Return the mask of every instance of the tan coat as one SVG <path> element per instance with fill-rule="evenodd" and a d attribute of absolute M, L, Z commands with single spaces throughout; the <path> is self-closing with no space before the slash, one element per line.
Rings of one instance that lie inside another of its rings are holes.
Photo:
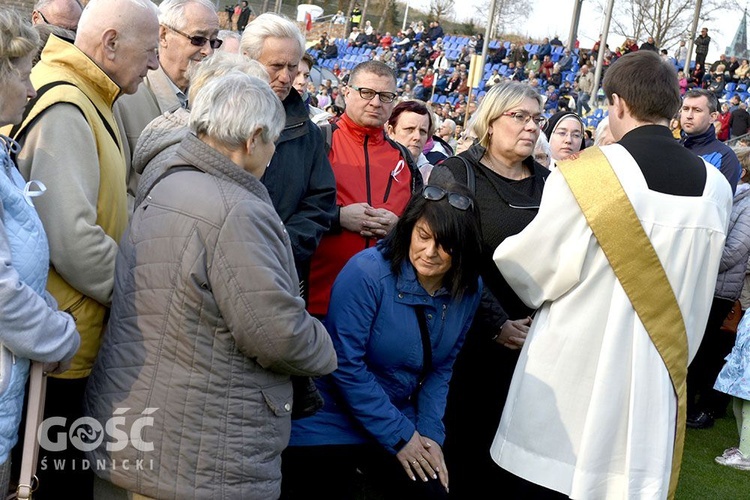
<path fill-rule="evenodd" d="M 75 46 L 52 35 L 43 51 L 40 62 L 32 69 L 31 80 L 37 89 L 50 82 L 65 81 L 75 85 L 59 85 L 46 92 L 36 103 L 16 136 L 23 147 L 18 157 L 18 168 L 26 179 L 41 180 L 48 190 L 35 204 L 49 239 L 51 264 L 47 287 L 62 309 L 73 315 L 81 337 L 81 346 L 68 371 L 60 378 L 82 378 L 88 376 L 99 347 L 108 305 L 111 300 L 117 244 L 127 224 L 127 205 L 124 161 L 120 147 L 121 143 L 111 109 L 121 90 L 97 65 Z"/>
<path fill-rule="evenodd" d="M 140 85 L 136 93 L 131 95 L 124 95 L 115 102 L 114 112 L 118 127 L 123 138 L 127 173 L 127 182 L 129 198 L 129 214 L 133 209 L 133 199 L 141 172 L 134 169 L 131 163 L 138 139 L 143 131 L 150 122 L 164 113 L 174 111 L 182 106 L 176 94 L 176 88 L 161 67 L 151 70 Z"/>

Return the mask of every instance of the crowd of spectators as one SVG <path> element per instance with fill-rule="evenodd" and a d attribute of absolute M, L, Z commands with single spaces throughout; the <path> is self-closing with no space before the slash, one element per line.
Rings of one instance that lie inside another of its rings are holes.
<path fill-rule="evenodd" d="M 601 41 L 597 40 L 590 49 L 579 47 L 577 40 L 573 50 L 568 49 L 558 37 L 545 38 L 540 42 L 515 43 L 510 41 L 490 40 L 481 80 L 470 89 L 469 77 L 473 56 L 481 54 L 484 41 L 482 35 L 460 36 L 447 34 L 438 21 L 416 21 L 403 31 L 381 33 L 373 29 L 369 21 L 365 21 L 363 29 L 355 25 L 347 38 L 331 38 L 326 32 L 307 50 L 319 66 L 328 69 L 341 81 L 355 65 L 366 60 L 377 60 L 386 63 L 397 73 L 397 92 L 402 99 L 418 99 L 427 102 L 440 121 L 450 118 L 458 127 L 455 138 L 461 133 L 465 121 L 490 87 L 505 81 L 525 81 L 545 97 L 544 112 L 547 117 L 561 111 L 573 111 L 583 118 L 587 129 L 592 132 L 607 113 L 599 89 L 594 89 L 594 77 Z M 649 50 L 657 53 L 677 68 L 681 94 L 693 88 L 704 88 L 714 93 L 722 104 L 734 98 L 738 101 L 718 113 L 714 124 L 720 140 L 730 139 L 729 117 L 736 111 L 739 116 L 733 121 L 731 137 L 744 134 L 748 129 L 743 129 L 750 87 L 750 61 L 723 54 L 704 69 L 705 54 L 686 71 L 684 67 L 687 48 L 683 39 L 672 52 L 659 46 L 652 36 L 639 44 L 635 38 L 628 38 L 618 47 L 604 46 L 602 78 L 611 64 L 623 55 L 640 50 Z M 334 103 L 338 90 L 336 81 L 324 80 L 318 88 L 308 88 L 311 96 L 326 94 L 332 98 L 328 112 L 338 117 L 343 110 L 336 107 Z M 704 47 L 703 39 L 709 39 L 706 29 L 696 40 L 696 47 Z"/>

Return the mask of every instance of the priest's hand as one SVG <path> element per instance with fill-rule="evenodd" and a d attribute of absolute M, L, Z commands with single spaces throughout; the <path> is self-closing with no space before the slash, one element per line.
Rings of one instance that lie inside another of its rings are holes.
<path fill-rule="evenodd" d="M 532 320 L 530 316 L 525 318 L 517 320 L 507 320 L 503 325 L 499 334 L 493 339 L 498 343 L 509 349 L 516 350 L 521 348 L 524 343 L 531 325 Z"/>

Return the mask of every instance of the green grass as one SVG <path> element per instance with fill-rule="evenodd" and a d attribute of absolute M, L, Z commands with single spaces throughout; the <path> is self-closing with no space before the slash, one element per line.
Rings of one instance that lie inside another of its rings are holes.
<path fill-rule="evenodd" d="M 725 449 L 737 446 L 739 441 L 735 419 L 731 417 L 716 420 L 714 427 L 704 430 L 687 429 L 685 446 L 679 484 L 676 495 L 676 500 L 733 500 L 750 499 L 750 471 L 741 471 L 717 464 L 713 459 L 720 455 Z"/>

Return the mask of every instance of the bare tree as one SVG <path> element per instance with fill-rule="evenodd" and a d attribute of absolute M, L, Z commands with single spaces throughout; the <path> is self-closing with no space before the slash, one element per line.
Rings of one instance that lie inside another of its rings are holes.
<path fill-rule="evenodd" d="M 495 19 L 492 36 L 495 37 L 502 33 L 514 32 L 518 32 L 519 22 L 532 18 L 533 7 L 525 0 L 494 0 L 496 2 L 495 15 Z M 492 0 L 488 0 L 475 8 L 480 20 L 487 18 L 487 14 L 490 10 L 490 3 Z"/>
<path fill-rule="evenodd" d="M 657 47 L 666 48 L 676 45 L 679 40 L 689 38 L 695 6 L 695 0 L 626 0 L 616 2 L 612 18 L 612 33 L 622 36 L 633 38 L 638 42 L 644 41 L 650 36 L 654 38 Z M 741 9 L 735 0 L 703 0 L 700 13 L 701 22 L 710 22 L 718 9 L 733 8 Z M 599 11 L 604 12 L 604 2 L 599 1 Z"/>
<path fill-rule="evenodd" d="M 430 15 L 431 19 L 441 22 L 445 19 L 453 15 L 455 4 L 455 0 L 431 0 L 430 9 Z"/>
<path fill-rule="evenodd" d="M 395 0 L 381 0 L 381 6 L 382 8 L 380 20 L 377 27 L 377 32 L 383 33 L 384 31 L 389 10 L 390 10 L 395 2 Z"/>

